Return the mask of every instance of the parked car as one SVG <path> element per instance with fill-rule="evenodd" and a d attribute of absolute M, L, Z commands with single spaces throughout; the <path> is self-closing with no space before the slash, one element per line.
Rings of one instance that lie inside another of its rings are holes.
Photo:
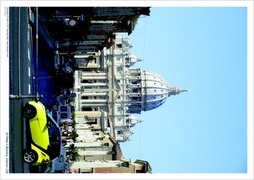
<path fill-rule="evenodd" d="M 23 107 L 23 113 L 24 117 L 28 120 L 28 127 L 29 125 L 28 132 L 29 130 L 27 141 L 28 141 L 28 145 L 23 154 L 23 160 L 27 163 L 34 165 L 37 165 L 48 162 L 59 156 L 60 152 L 61 140 L 60 130 L 58 126 L 59 133 L 59 137 L 57 137 L 57 125 L 54 121 L 52 117 L 47 114 L 45 107 L 40 101 L 30 101 Z M 49 128 L 55 127 L 53 135 L 51 133 L 52 130 Z"/>

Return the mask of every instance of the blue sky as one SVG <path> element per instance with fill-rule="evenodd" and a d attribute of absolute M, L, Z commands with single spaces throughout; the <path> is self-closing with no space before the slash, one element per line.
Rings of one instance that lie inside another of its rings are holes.
<path fill-rule="evenodd" d="M 175 96 L 169 97 L 165 103 L 157 109 L 137 115 L 143 122 L 133 127 L 134 134 L 129 141 L 121 144 L 124 157 L 134 160 L 139 159 L 147 160 L 150 164 L 154 173 L 189 173 L 193 172 L 200 173 L 247 173 L 247 167 L 247 8 L 240 7 L 221 8 L 217 7 L 211 8 L 157 7 L 151 9 L 150 16 L 140 18 L 134 31 L 130 36 L 130 41 L 133 46 L 131 52 L 145 61 L 136 64 L 137 67 L 160 74 L 168 83 L 191 91 Z"/>

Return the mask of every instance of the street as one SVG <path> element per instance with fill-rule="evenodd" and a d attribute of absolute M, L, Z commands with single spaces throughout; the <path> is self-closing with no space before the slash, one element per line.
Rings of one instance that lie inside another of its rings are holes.
<path fill-rule="evenodd" d="M 51 70 L 52 65 L 49 60 L 52 53 L 50 53 L 42 39 L 38 36 L 36 28 L 36 20 L 35 13 L 31 11 L 31 8 L 19 7 L 9 9 L 10 14 L 9 19 L 10 24 L 9 35 L 11 40 L 9 45 L 10 49 L 9 66 L 10 64 L 10 77 L 9 81 L 10 91 L 10 98 L 9 133 L 10 137 L 9 142 L 9 169 L 10 173 L 16 173 L 29 172 L 29 165 L 23 162 L 22 154 L 27 145 L 26 138 L 27 127 L 26 120 L 22 115 L 22 107 L 30 100 L 36 100 L 38 94 L 44 96 L 40 99 L 46 106 L 49 105 L 54 104 L 54 93 L 52 89 L 53 80 L 52 69 Z"/>
<path fill-rule="evenodd" d="M 28 95 L 32 93 L 33 89 L 33 80 L 31 70 L 32 63 L 31 62 L 31 42 L 28 24 L 28 8 L 11 8 L 10 11 L 10 69 L 10 94 L 17 95 Z M 15 172 L 19 173 L 28 171 L 28 165 L 24 164 L 22 158 L 22 151 L 26 143 L 25 138 L 26 140 L 26 129 L 24 121 L 22 115 L 22 108 L 27 99 L 10 99 L 10 127 L 9 131 L 10 137 L 10 158 L 9 156 L 10 162 L 9 166 L 10 172 Z"/>

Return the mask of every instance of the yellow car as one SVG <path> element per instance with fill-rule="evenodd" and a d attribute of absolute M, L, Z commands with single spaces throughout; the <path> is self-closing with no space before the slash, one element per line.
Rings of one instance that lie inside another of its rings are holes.
<path fill-rule="evenodd" d="M 28 142 L 28 146 L 24 151 L 23 156 L 23 160 L 27 163 L 34 165 L 39 165 L 39 164 L 47 162 L 57 157 L 60 152 L 59 150 L 61 146 L 61 137 L 59 127 L 54 121 L 52 117 L 48 117 L 46 110 L 44 106 L 41 102 L 37 101 L 30 101 L 24 106 L 23 110 L 23 114 L 24 116 L 28 121 L 29 126 L 28 130 L 30 130 L 29 137 L 31 134 L 31 137 L 27 138 L 29 143 Z M 57 131 L 56 135 L 53 135 L 54 141 L 58 136 L 57 141 L 53 142 L 49 141 L 51 140 L 50 129 L 48 128 L 52 126 L 52 125 L 52 124 L 56 127 Z"/>

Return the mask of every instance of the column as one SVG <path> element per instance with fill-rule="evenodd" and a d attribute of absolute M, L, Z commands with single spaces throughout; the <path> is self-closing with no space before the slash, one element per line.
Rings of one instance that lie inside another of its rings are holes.
<path fill-rule="evenodd" d="M 78 152 L 80 156 L 81 154 L 81 156 L 84 155 L 108 155 L 108 152 L 110 151 L 82 151 L 82 150 Z"/>

